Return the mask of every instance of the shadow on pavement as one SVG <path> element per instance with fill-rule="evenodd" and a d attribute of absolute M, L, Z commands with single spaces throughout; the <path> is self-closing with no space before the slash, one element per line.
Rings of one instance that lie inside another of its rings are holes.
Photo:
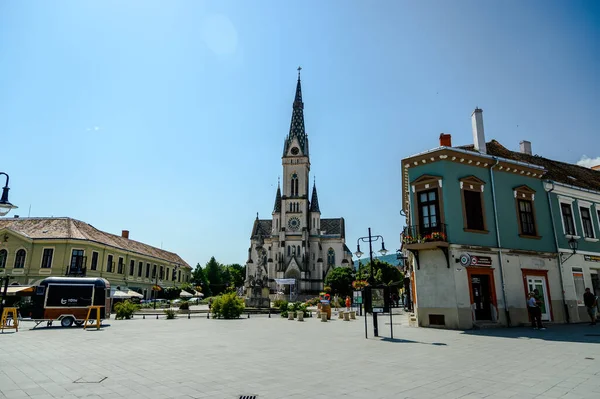
<path fill-rule="evenodd" d="M 491 329 L 475 330 L 469 330 L 463 331 L 463 334 L 471 335 L 495 337 L 502 338 L 525 339 L 539 339 L 549 341 L 576 342 L 579 343 L 593 343 L 600 344 L 600 325 L 593 326 L 583 324 L 555 325 L 548 325 L 545 330 L 534 330 L 528 327 L 495 328 Z"/>
<path fill-rule="evenodd" d="M 403 339 L 393 338 L 394 339 L 390 338 L 385 337 L 387 338 L 382 338 L 381 341 L 393 343 L 404 343 L 421 344 L 439 346 L 447 346 L 447 344 L 443 343 L 431 343 L 416 341 Z"/>

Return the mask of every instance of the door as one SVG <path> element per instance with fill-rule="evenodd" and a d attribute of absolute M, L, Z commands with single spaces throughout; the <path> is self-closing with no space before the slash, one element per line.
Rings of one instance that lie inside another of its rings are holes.
<path fill-rule="evenodd" d="M 543 276 L 529 276 L 528 274 L 527 279 L 528 293 L 533 292 L 537 289 L 539 294 L 536 297 L 537 300 L 542 301 L 540 305 L 542 313 L 542 320 L 550 321 L 550 308 L 548 305 L 548 294 L 546 288 L 546 278 Z"/>
<path fill-rule="evenodd" d="M 471 277 L 471 287 L 475 309 L 475 320 L 492 320 L 491 309 L 491 305 L 492 303 L 491 298 L 490 279 L 489 275 L 483 274 L 473 274 Z"/>

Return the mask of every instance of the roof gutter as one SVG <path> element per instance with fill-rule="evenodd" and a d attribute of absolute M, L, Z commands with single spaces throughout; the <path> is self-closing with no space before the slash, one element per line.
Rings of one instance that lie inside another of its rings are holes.
<path fill-rule="evenodd" d="M 564 310 L 567 323 L 570 323 L 570 317 L 568 309 L 568 305 L 566 301 L 565 292 L 563 272 L 563 266 L 562 259 L 561 255 L 559 251 L 558 236 L 556 231 L 556 227 L 554 223 L 555 220 L 552 205 L 550 193 L 555 190 L 555 182 L 547 179 L 546 183 L 551 184 L 553 188 L 548 189 L 544 185 L 547 195 L 548 205 L 550 209 L 552 230 L 553 232 L 557 255 L 558 263 L 558 269 L 560 280 L 562 295 Z"/>
<path fill-rule="evenodd" d="M 412 155 L 404 159 L 411 158 L 426 155 L 437 151 L 444 150 L 448 150 L 468 155 L 475 155 L 484 158 L 500 162 L 504 162 L 518 165 L 540 170 L 545 171 L 547 170 L 541 166 L 523 162 L 501 157 L 484 154 L 478 152 L 466 150 L 458 148 L 452 147 L 441 146 L 427 151 Z"/>
<path fill-rule="evenodd" d="M 501 283 L 505 314 L 508 326 L 512 325 L 511 324 L 510 314 L 508 308 L 506 290 L 504 273 L 503 262 L 502 249 L 499 226 L 498 217 L 497 206 L 497 202 L 495 190 L 495 185 L 494 174 L 493 169 L 498 166 L 500 162 L 500 158 L 494 157 L 490 157 L 496 161 L 494 165 L 491 166 L 490 171 L 491 186 L 492 190 L 492 194 L 494 213 L 496 235 L 499 259 L 499 268 Z"/>
<path fill-rule="evenodd" d="M 600 195 L 600 191 L 597 191 L 585 188 L 572 185 L 564 183 L 557 182 L 552 180 L 547 180 L 544 182 L 548 183 L 552 185 L 552 190 L 551 188 L 550 192 L 554 190 L 554 186 L 559 186 L 585 192 L 596 195 Z"/>

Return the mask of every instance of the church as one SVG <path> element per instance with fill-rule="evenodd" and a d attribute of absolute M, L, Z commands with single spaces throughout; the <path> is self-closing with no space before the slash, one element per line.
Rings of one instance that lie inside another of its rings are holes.
<path fill-rule="evenodd" d="M 273 291 L 277 289 L 276 279 L 295 279 L 294 292 L 300 294 L 314 294 L 323 290 L 325 277 L 333 269 L 341 266 L 350 267 L 352 263 L 352 253 L 345 244 L 345 226 L 343 218 L 322 218 L 316 187 L 314 181 L 309 201 L 309 176 L 310 168 L 309 141 L 305 129 L 300 73 L 299 69 L 289 133 L 284 141 L 282 156 L 283 178 L 277 189 L 271 219 L 258 219 L 258 213 L 252 229 L 251 244 L 248 253 L 246 281 L 261 281 Z"/>

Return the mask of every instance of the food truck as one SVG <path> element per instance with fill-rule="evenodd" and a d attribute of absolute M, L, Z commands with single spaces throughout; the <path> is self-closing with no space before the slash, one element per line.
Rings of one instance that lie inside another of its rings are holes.
<path fill-rule="evenodd" d="M 69 277 L 48 277 L 39 283 L 32 294 L 32 304 L 31 319 L 37 322 L 36 326 L 47 320 L 49 327 L 53 321 L 60 321 L 61 327 L 69 327 L 75 324 L 81 327 L 87 316 L 89 306 L 102 306 L 100 313 L 100 319 L 110 318 L 110 282 L 103 278 Z M 92 311 L 90 318 L 95 318 L 95 311 Z"/>

